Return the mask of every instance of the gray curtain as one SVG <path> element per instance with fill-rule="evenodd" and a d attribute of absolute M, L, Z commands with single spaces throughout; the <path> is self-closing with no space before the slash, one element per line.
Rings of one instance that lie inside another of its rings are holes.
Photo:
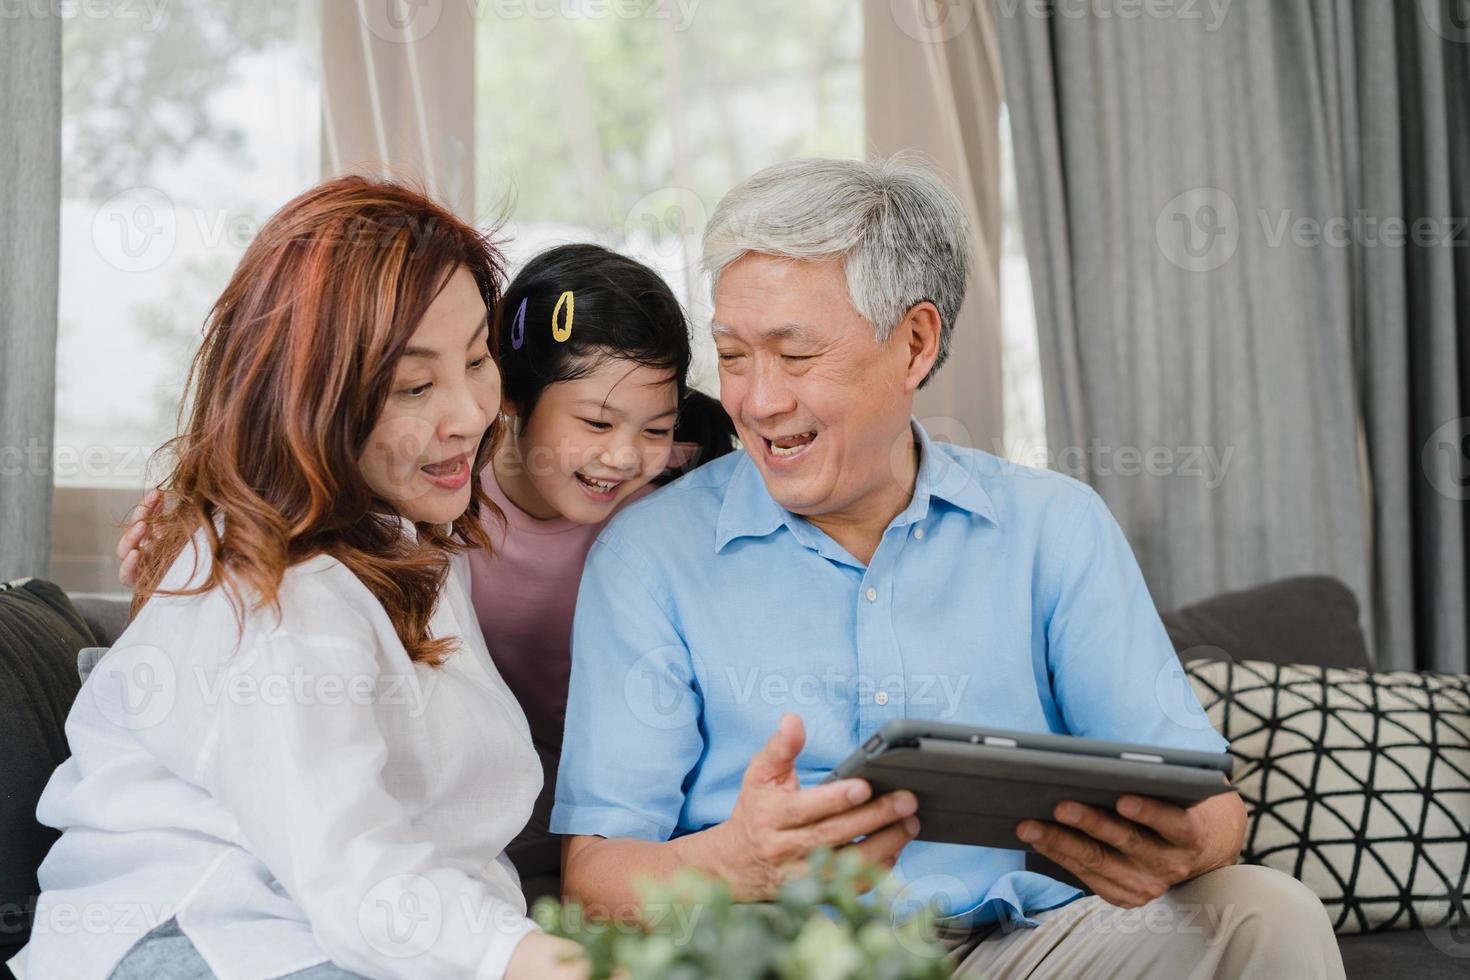
<path fill-rule="evenodd" d="M 1167 606 L 1289 574 L 1326 572 L 1355 591 L 1380 664 L 1466 670 L 1463 502 L 1436 490 L 1419 456 L 1429 432 L 1461 415 L 1464 358 L 1454 328 L 1465 317 L 1464 251 L 1388 244 L 1382 218 L 1465 214 L 1464 170 L 1464 45 L 1429 30 L 1424 3 L 1359 4 L 1346 0 L 1239 0 L 1229 5 L 1158 5 L 1164 16 L 1104 16 L 1115 4 L 1065 4 L 1048 17 L 1023 0 L 995 0 L 1038 318 L 1051 449 L 1076 461 L 1125 526 L 1157 600 Z"/>
<path fill-rule="evenodd" d="M 1467 672 L 1467 501 L 1470 497 L 1470 249 L 1470 230 L 1462 224 L 1470 215 L 1470 23 L 1456 2 L 1354 4 L 1351 44 L 1356 57 L 1357 132 L 1346 157 L 1356 169 L 1359 208 L 1370 215 L 1398 215 L 1420 224 L 1422 236 L 1416 245 L 1411 227 L 1405 246 L 1358 249 L 1353 301 L 1360 362 L 1361 400 L 1372 482 L 1375 547 L 1374 586 L 1380 661 L 1388 665 Z"/>
<path fill-rule="evenodd" d="M 0 580 L 47 575 L 51 533 L 51 444 L 53 437 L 60 199 L 61 18 L 42 14 L 6 18 L 0 30 L 0 225 L 5 231 L 0 237 Z"/>

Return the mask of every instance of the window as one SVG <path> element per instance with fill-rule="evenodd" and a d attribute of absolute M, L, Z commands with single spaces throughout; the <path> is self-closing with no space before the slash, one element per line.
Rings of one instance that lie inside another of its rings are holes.
<path fill-rule="evenodd" d="M 405 126 L 406 142 L 426 148 L 473 142 L 474 211 L 483 224 L 502 220 L 512 269 L 550 244 L 591 240 L 633 255 L 661 271 L 688 310 L 695 337 L 694 383 L 716 392 L 708 287 L 698 262 L 703 225 L 726 190 L 762 166 L 800 155 L 865 155 L 861 0 L 614 4 L 561 0 L 471 4 L 454 15 L 473 25 L 473 57 L 462 35 L 439 35 L 464 56 L 437 58 L 405 50 L 410 20 L 359 23 L 352 9 L 276 0 L 193 0 L 135 16 L 73 17 L 65 23 L 62 248 L 53 577 L 72 591 L 116 591 L 116 528 L 142 490 L 163 475 L 147 461 L 174 433 L 183 379 L 209 309 L 254 233 L 277 207 L 339 165 L 356 170 L 355 152 L 392 152 L 383 126 Z M 1024 460 L 1045 448 L 1034 318 L 1018 219 L 1008 125 L 1001 119 L 1004 237 L 1001 262 L 1007 455 Z M 454 104 L 462 85 L 473 85 L 473 134 Z M 384 68 L 394 55 L 405 56 L 408 82 Z"/>
<path fill-rule="evenodd" d="M 510 257 L 514 266 L 554 243 L 591 240 L 632 255 L 662 272 L 698 327 L 710 317 L 708 287 L 698 265 L 699 240 L 706 219 L 726 190 L 763 166 L 801 155 L 861 156 L 864 152 L 861 4 L 856 0 L 742 0 L 738 3 L 674 4 L 491 4 L 477 24 L 477 205 L 484 215 L 509 210 Z M 695 328 L 695 382 L 715 391 L 714 353 L 705 331 Z M 548 9 L 575 11 L 575 16 L 545 16 Z M 642 10 L 639 16 L 619 17 L 619 8 Z"/>
<path fill-rule="evenodd" d="M 1014 462 L 1046 468 L 1048 462 L 1045 417 L 1036 321 L 1032 288 L 1025 251 L 1016 180 L 1016 172 L 1008 111 L 1003 103 L 1000 121 L 1000 184 L 1002 245 L 1000 259 L 1000 295 L 1002 330 L 1002 363 L 1004 390 L 1005 457 Z"/>
<path fill-rule="evenodd" d="M 192 0 L 150 12 L 150 5 L 123 5 L 101 18 L 79 6 L 63 27 L 63 186 L 55 453 L 56 487 L 52 576 L 71 590 L 114 590 L 116 526 L 150 480 L 147 459 L 173 434 L 184 375 L 206 315 L 255 231 L 277 206 L 320 178 L 317 44 L 314 5 L 279 1 Z"/>

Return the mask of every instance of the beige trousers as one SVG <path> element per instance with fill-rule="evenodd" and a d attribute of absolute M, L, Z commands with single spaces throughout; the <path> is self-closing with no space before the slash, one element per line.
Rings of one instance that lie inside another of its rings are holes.
<path fill-rule="evenodd" d="M 1040 926 L 1003 931 L 995 926 L 961 940 L 951 956 L 958 965 L 953 976 L 967 980 L 1043 980 L 1047 978 L 1117 980 L 1121 978 L 1307 980 L 1344 977 L 1343 963 L 1328 917 L 1316 895 L 1290 876 L 1258 866 L 1241 865 L 1220 869 L 1180 885 L 1148 905 L 1130 911 L 1114 907 L 1093 895 L 1037 917 Z"/>

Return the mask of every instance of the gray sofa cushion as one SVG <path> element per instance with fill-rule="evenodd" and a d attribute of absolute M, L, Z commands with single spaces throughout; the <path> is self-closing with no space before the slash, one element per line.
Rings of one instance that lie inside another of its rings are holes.
<path fill-rule="evenodd" d="M 1470 972 L 1470 933 L 1442 929 L 1382 932 L 1340 937 L 1339 944 L 1348 980 L 1463 980 Z"/>
<path fill-rule="evenodd" d="M 1372 669 L 1364 636 L 1358 621 L 1358 604 L 1352 592 L 1340 582 L 1330 577 L 1295 577 L 1211 598 L 1161 615 L 1180 660 L 1209 659 L 1256 660 L 1270 663 Z"/>
<path fill-rule="evenodd" d="M 112 645 L 128 624 L 130 600 L 126 597 L 94 594 L 75 594 L 70 597 L 74 606 L 86 622 L 99 646 L 108 647 Z"/>
<path fill-rule="evenodd" d="M 32 899 L 38 893 L 36 870 L 58 834 L 35 821 L 36 802 L 55 768 L 70 755 L 63 726 L 80 686 L 76 665 L 77 651 L 97 643 L 88 626 L 59 587 L 43 580 L 30 579 L 0 587 L 0 753 L 0 963 L 8 959 L 29 935 Z"/>

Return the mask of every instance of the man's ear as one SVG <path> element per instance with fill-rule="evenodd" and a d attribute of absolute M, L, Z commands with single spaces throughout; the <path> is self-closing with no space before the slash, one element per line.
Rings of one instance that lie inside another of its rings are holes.
<path fill-rule="evenodd" d="M 906 344 L 908 360 L 905 382 L 906 390 L 912 392 L 916 390 L 932 369 L 937 359 L 942 328 L 942 318 L 935 304 L 926 300 L 915 305 L 905 314 L 895 332 Z"/>

